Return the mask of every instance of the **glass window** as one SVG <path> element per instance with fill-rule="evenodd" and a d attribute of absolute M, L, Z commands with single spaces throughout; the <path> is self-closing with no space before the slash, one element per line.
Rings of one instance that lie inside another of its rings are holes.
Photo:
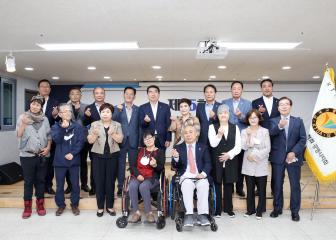
<path fill-rule="evenodd" d="M 13 79 L 1 78 L 0 97 L 1 95 L 0 106 L 0 129 L 3 130 L 13 130 L 15 129 L 16 109 L 16 80 Z"/>

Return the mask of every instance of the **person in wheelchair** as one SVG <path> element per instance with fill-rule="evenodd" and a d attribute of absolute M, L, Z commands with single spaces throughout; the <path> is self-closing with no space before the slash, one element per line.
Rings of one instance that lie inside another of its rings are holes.
<path fill-rule="evenodd" d="M 202 226 L 206 226 L 211 225 L 208 218 L 209 210 L 208 196 L 209 194 L 209 182 L 207 178 L 211 169 L 211 161 L 209 152 L 207 146 L 198 142 L 197 139 L 200 133 L 200 129 L 198 125 L 186 125 L 183 130 L 184 138 L 184 142 L 176 146 L 172 151 L 172 165 L 177 170 L 177 174 L 180 176 L 180 182 L 184 206 L 186 211 L 184 219 L 184 226 L 190 227 L 194 226 L 193 211 L 193 199 L 195 187 L 197 191 L 197 198 L 198 220 Z"/>
<path fill-rule="evenodd" d="M 139 200 L 139 191 L 142 198 L 143 199 L 146 217 L 146 221 L 150 223 L 154 223 L 155 221 L 154 215 L 151 210 L 151 191 L 160 185 L 159 179 L 160 175 L 164 168 L 165 160 L 165 151 L 158 149 L 155 145 L 155 136 L 154 132 L 150 131 L 146 131 L 143 135 L 143 139 L 145 147 L 139 148 L 136 162 L 130 162 L 131 177 L 129 185 L 129 193 L 131 201 L 131 208 L 133 213 L 129 222 L 134 223 L 141 221 L 141 214 L 139 210 L 138 204 Z"/>

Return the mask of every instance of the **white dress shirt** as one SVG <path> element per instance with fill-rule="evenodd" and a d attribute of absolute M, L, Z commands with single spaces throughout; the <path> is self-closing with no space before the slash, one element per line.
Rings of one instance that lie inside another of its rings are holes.
<path fill-rule="evenodd" d="M 208 121 L 210 118 L 210 111 L 212 111 L 213 110 L 214 102 L 210 103 L 207 103 L 206 101 L 205 106 L 205 110 L 207 117 Z"/>
<path fill-rule="evenodd" d="M 234 148 L 227 152 L 229 154 L 230 158 L 229 157 L 230 161 L 232 159 L 241 152 L 241 140 L 240 131 L 237 125 L 236 124 L 236 129 L 235 144 Z M 221 140 L 217 135 L 213 124 L 212 123 L 209 127 L 209 129 L 208 136 L 211 147 L 215 148 L 216 147 L 218 146 Z M 228 132 L 228 125 L 227 125 L 225 126 L 224 127 L 224 135 L 227 140 Z M 223 162 L 223 167 L 225 167 L 225 162 Z"/>
<path fill-rule="evenodd" d="M 100 106 L 102 105 L 100 105 L 96 103 L 95 102 L 95 106 L 100 117 Z"/>
<path fill-rule="evenodd" d="M 43 106 L 43 113 L 46 114 L 46 109 L 49 98 L 49 96 L 48 96 L 44 98 L 45 102 Z"/>
<path fill-rule="evenodd" d="M 265 103 L 267 112 L 268 112 L 269 116 L 271 115 L 273 104 L 273 96 L 269 97 L 267 97 L 263 96 L 263 99 Z"/>
<path fill-rule="evenodd" d="M 235 113 L 237 109 L 240 101 L 240 97 L 238 100 L 236 100 L 233 98 L 232 97 L 233 109 Z"/>
<path fill-rule="evenodd" d="M 156 119 L 158 106 L 158 102 L 157 102 L 154 104 L 150 103 L 154 118 L 155 121 Z"/>

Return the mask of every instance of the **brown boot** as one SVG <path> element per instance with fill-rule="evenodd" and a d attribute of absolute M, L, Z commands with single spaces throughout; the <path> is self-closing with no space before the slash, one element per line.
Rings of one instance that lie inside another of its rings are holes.
<path fill-rule="evenodd" d="M 43 216 L 46 215 L 46 211 L 44 207 L 44 199 L 36 199 L 36 207 L 37 213 L 39 216 Z"/>
<path fill-rule="evenodd" d="M 22 214 L 22 218 L 25 219 L 29 218 L 31 216 L 32 212 L 32 200 L 26 200 L 28 201 L 24 201 L 24 210 Z"/>
<path fill-rule="evenodd" d="M 56 216 L 61 216 L 63 213 L 65 209 L 65 207 L 59 207 L 56 212 L 56 214 L 55 212 Z"/>
<path fill-rule="evenodd" d="M 79 210 L 78 206 L 71 205 L 72 213 L 76 216 L 80 214 L 80 210 Z"/>
<path fill-rule="evenodd" d="M 152 212 L 148 212 L 150 213 L 146 214 L 146 219 L 148 223 L 154 223 L 155 222 L 155 218 Z"/>
<path fill-rule="evenodd" d="M 141 214 L 137 211 L 138 212 L 134 212 L 131 217 L 132 218 L 128 221 L 131 223 L 136 223 L 141 221 Z"/>

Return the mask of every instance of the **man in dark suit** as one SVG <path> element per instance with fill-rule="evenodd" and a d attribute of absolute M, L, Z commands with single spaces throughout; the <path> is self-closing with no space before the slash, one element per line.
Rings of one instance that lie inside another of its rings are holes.
<path fill-rule="evenodd" d="M 51 128 L 55 123 L 55 122 L 59 120 L 58 115 L 58 102 L 54 99 L 49 97 L 50 95 L 51 89 L 51 85 L 50 81 L 46 79 L 43 79 L 38 82 L 38 90 L 39 94 L 43 97 L 45 101 L 43 107 L 43 113 L 44 111 L 46 117 L 48 118 L 50 126 Z M 50 157 L 47 163 L 47 172 L 45 180 L 45 192 L 49 194 L 55 194 L 55 192 L 52 187 L 53 184 L 54 172 L 53 162 L 55 154 L 55 144 L 56 143 L 52 142 L 50 153 Z"/>
<path fill-rule="evenodd" d="M 211 84 L 209 84 L 205 86 L 203 90 L 205 98 L 205 103 L 200 103 L 197 105 L 196 112 L 196 117 L 198 117 L 201 126 L 201 130 L 198 142 L 209 145 L 208 134 L 209 125 L 219 121 L 216 115 L 216 113 L 218 108 L 221 103 L 217 102 L 215 99 L 216 94 L 217 90 L 215 86 Z"/>
<path fill-rule="evenodd" d="M 184 221 L 184 226 L 192 227 L 194 225 L 193 216 L 193 212 L 194 190 L 197 189 L 197 200 L 198 220 L 202 226 L 210 225 L 207 216 L 209 213 L 208 199 L 209 191 L 209 182 L 207 178 L 209 176 L 211 169 L 211 161 L 209 151 L 207 145 L 197 142 L 197 139 L 201 129 L 196 125 L 189 125 L 183 129 L 184 142 L 176 146 L 172 151 L 172 165 L 180 176 L 180 182 L 184 205 L 186 210 Z"/>
<path fill-rule="evenodd" d="M 101 87 L 98 86 L 93 89 L 94 102 L 86 107 L 84 114 L 83 124 L 87 129 L 90 128 L 91 123 L 97 121 L 101 119 L 99 109 L 101 105 L 105 103 L 105 89 Z M 89 195 L 95 195 L 95 186 L 93 177 L 92 164 L 91 165 L 91 169 L 90 180 L 91 190 L 89 191 Z M 91 152 L 90 150 L 89 154 L 90 159 L 92 160 L 92 156 Z M 91 144 L 89 147 L 91 151 L 92 146 Z"/>
<path fill-rule="evenodd" d="M 160 91 L 159 87 L 155 85 L 151 85 L 147 87 L 147 93 L 149 102 L 144 104 L 139 107 L 139 118 L 141 134 L 141 140 L 142 138 L 142 133 L 146 130 L 150 130 L 154 131 L 156 136 L 156 140 L 155 145 L 160 149 L 165 150 L 170 145 L 171 139 L 171 132 L 168 130 L 171 124 L 170 116 L 171 118 L 170 108 L 168 104 L 159 101 Z"/>
<path fill-rule="evenodd" d="M 257 110 L 261 113 L 263 121 L 260 123 L 262 127 L 267 128 L 265 129 L 270 129 L 270 119 L 273 118 L 278 117 L 280 114 L 278 110 L 278 99 L 273 96 L 273 81 L 270 79 L 265 79 L 260 82 L 260 85 L 263 96 L 252 101 L 252 108 Z M 271 176 L 271 191 L 273 195 L 274 189 L 274 183 L 273 176 Z M 266 209 L 263 210 L 266 211 Z"/>
<path fill-rule="evenodd" d="M 128 86 L 124 88 L 124 103 L 116 106 L 116 110 L 113 114 L 113 119 L 121 124 L 122 130 L 124 136 L 123 141 L 120 145 L 120 150 L 118 170 L 118 187 L 117 196 L 121 197 L 122 193 L 122 188 L 124 183 L 126 163 L 126 155 L 128 155 L 128 160 L 130 164 L 136 162 L 137 152 L 139 141 L 139 107 L 134 104 L 136 93 L 136 89 L 132 87 Z"/>
<path fill-rule="evenodd" d="M 290 207 L 292 219 L 294 221 L 299 221 L 300 219 L 299 214 L 301 199 L 300 179 L 301 173 L 301 167 L 303 163 L 303 153 L 306 142 L 306 133 L 302 119 L 296 117 L 290 116 L 292 105 L 292 100 L 287 97 L 283 97 L 279 99 L 278 108 L 281 115 L 270 120 L 270 135 L 273 139 L 271 147 L 270 158 L 272 165 L 272 174 L 274 181 L 274 196 L 273 205 L 274 209 L 269 216 L 275 218 L 282 214 L 283 204 L 283 186 L 285 174 L 285 169 L 287 169 L 290 185 Z"/>

